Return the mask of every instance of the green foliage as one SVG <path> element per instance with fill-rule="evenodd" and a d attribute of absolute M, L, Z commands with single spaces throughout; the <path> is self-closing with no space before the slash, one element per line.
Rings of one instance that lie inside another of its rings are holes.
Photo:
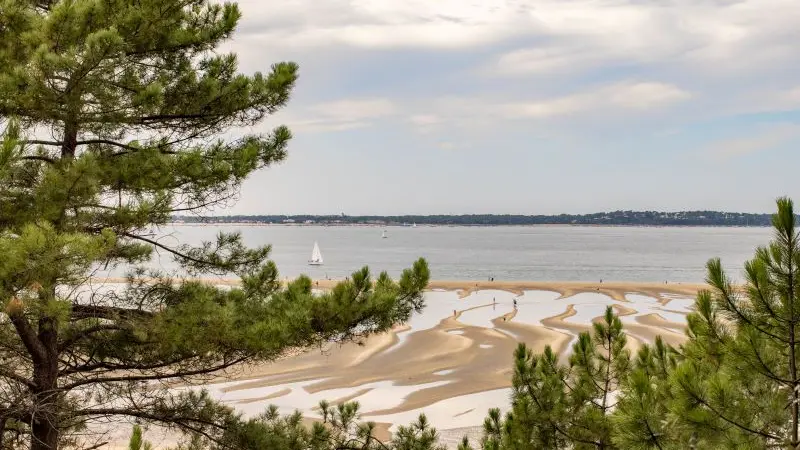
<path fill-rule="evenodd" d="M 602 321 L 594 324 L 592 333 L 580 333 L 567 367 L 559 363 L 558 357 L 548 345 L 543 354 L 533 354 L 524 343 L 516 349 L 513 381 L 512 409 L 503 419 L 498 409 L 491 410 L 484 424 L 485 435 L 482 444 L 485 450 L 527 449 L 531 448 L 566 449 L 613 448 L 611 414 L 615 406 L 615 393 L 621 386 L 628 371 L 630 361 L 621 322 L 609 306 Z"/>
<path fill-rule="evenodd" d="M 677 356 L 674 350 L 665 344 L 659 335 L 652 346 L 646 345 L 641 348 L 633 362 L 630 372 L 621 389 L 618 402 L 612 417 L 613 442 L 618 448 L 636 450 L 673 448 L 677 450 L 687 447 L 675 438 L 677 425 L 669 420 L 671 396 L 669 378 L 677 363 Z"/>
<path fill-rule="evenodd" d="M 271 406 L 263 413 L 251 419 L 245 419 L 229 410 L 228 424 L 223 435 L 218 439 L 210 440 L 197 433 L 192 439 L 172 450 L 221 450 L 225 449 L 254 450 L 274 449 L 307 450 L 446 450 L 444 446 L 437 445 L 438 438 L 436 430 L 431 427 L 423 414 L 412 425 L 399 427 L 392 440 L 388 442 L 382 442 L 374 435 L 375 424 L 371 422 L 360 422 L 359 407 L 357 402 L 344 403 L 332 408 L 327 402 L 320 402 L 321 420 L 308 425 L 299 411 L 289 415 L 281 415 L 276 406 Z M 142 441 L 141 429 L 137 425 L 132 433 L 130 450 L 141 450 L 141 447 L 133 447 Z"/>
<path fill-rule="evenodd" d="M 298 66 L 291 62 L 275 63 L 265 73 L 239 74 L 236 56 L 216 50 L 234 31 L 241 15 L 236 4 L 202 0 L 0 0 L 0 120 L 5 126 L 0 151 L 0 325 L 0 440 L 26 442 L 35 450 L 81 445 L 72 434 L 97 417 L 127 417 L 174 428 L 216 442 L 241 421 L 203 394 L 178 394 L 159 381 L 193 382 L 237 364 L 264 362 L 326 342 L 348 340 L 387 330 L 423 307 L 421 293 L 430 278 L 425 260 L 419 260 L 396 281 L 384 273 L 372 278 L 366 267 L 325 295 L 312 295 L 310 279 L 303 277 L 282 287 L 275 264 L 268 260 L 271 247 L 247 248 L 239 233 L 225 233 L 197 246 L 164 244 L 162 227 L 177 213 L 195 213 L 225 206 L 252 173 L 284 160 L 291 133 L 282 126 L 262 135 L 242 132 L 286 105 L 298 77 Z M 93 284 L 90 278 L 97 270 L 122 267 L 129 273 L 125 288 L 111 289 Z M 169 272 L 146 269 L 154 251 L 174 257 L 179 269 Z M 221 288 L 190 280 L 210 275 L 240 277 L 241 287 Z"/>
<path fill-rule="evenodd" d="M 797 325 L 800 320 L 800 306 L 798 296 L 800 289 L 800 251 L 792 202 L 787 199 L 778 199 L 778 213 L 773 216 L 774 240 L 766 247 L 758 248 L 754 259 L 745 264 L 746 284 L 740 289 L 734 286 L 723 270 L 719 260 L 711 260 L 708 264 L 708 282 L 712 289 L 700 293 L 697 300 L 697 311 L 689 319 L 690 340 L 684 348 L 685 359 L 672 374 L 674 401 L 672 407 L 681 424 L 694 431 L 701 445 L 734 448 L 796 448 L 800 443 L 798 436 L 798 413 L 800 390 L 800 378 L 797 371 L 798 357 Z"/>
<path fill-rule="evenodd" d="M 437 445 L 438 437 L 435 429 L 431 427 L 427 420 L 426 416 L 422 413 L 417 421 L 409 426 L 400 426 L 393 440 L 393 449 L 398 450 L 447 450 L 444 446 Z"/>
<path fill-rule="evenodd" d="M 153 450 L 152 444 L 148 442 L 143 440 L 143 434 L 141 426 L 135 425 L 133 428 L 132 434 L 128 446 L 129 450 Z"/>

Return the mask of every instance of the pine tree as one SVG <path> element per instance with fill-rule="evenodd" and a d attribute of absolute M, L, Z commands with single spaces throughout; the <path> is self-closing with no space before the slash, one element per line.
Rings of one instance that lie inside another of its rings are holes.
<path fill-rule="evenodd" d="M 159 233 L 173 214 L 212 210 L 235 197 L 242 182 L 253 172 L 284 160 L 291 133 L 282 126 L 265 135 L 240 132 L 286 105 L 298 76 L 298 66 L 290 62 L 275 63 L 266 74 L 240 75 L 235 55 L 215 51 L 234 31 L 241 15 L 236 4 L 197 0 L 0 0 L 0 122 L 6 126 L 0 154 L 0 300 L 4 306 L 0 326 L 0 439 L 28 441 L 32 450 L 58 449 L 76 431 L 100 418 L 126 417 L 173 427 L 206 441 L 217 441 L 231 423 L 231 412 L 202 393 L 176 393 L 157 381 L 190 382 L 238 364 L 263 362 L 328 341 L 341 341 L 388 329 L 422 307 L 421 291 L 429 280 L 426 262 L 420 260 L 396 282 L 383 273 L 374 281 L 365 268 L 325 295 L 312 295 L 310 279 L 303 277 L 283 288 L 267 247 L 247 248 L 238 233 L 220 233 L 214 241 L 197 246 L 165 244 Z M 125 267 L 129 274 L 125 289 L 97 289 L 90 277 L 95 269 Z M 174 256 L 181 272 L 170 273 L 146 268 L 154 250 Z M 241 278 L 241 287 L 226 290 L 184 277 L 229 275 Z"/>
<path fill-rule="evenodd" d="M 652 450 L 681 449 L 688 448 L 681 441 L 674 422 L 670 420 L 670 403 L 672 399 L 670 377 L 677 365 L 678 357 L 674 349 L 664 343 L 660 336 L 657 336 L 653 345 L 644 345 L 640 349 L 627 376 L 622 383 L 617 404 L 612 416 L 613 441 L 618 448 L 633 450 Z"/>
<path fill-rule="evenodd" d="M 143 440 L 143 432 L 141 426 L 135 425 L 133 428 L 132 434 L 129 443 L 129 450 L 152 450 L 152 444 L 148 442 Z"/>
<path fill-rule="evenodd" d="M 512 410 L 502 419 L 499 410 L 491 410 L 484 424 L 485 435 L 482 444 L 483 450 L 520 450 L 534 448 L 561 449 L 613 449 L 611 415 L 616 405 L 615 394 L 620 388 L 629 370 L 630 356 L 625 348 L 626 340 L 620 320 L 609 306 L 602 320 L 593 324 L 592 333 L 581 333 L 573 347 L 568 366 L 561 365 L 555 352 L 548 346 L 542 354 L 535 355 L 522 343 L 515 352 L 515 368 L 513 378 Z"/>
<path fill-rule="evenodd" d="M 221 450 L 226 449 L 249 450 L 282 449 L 313 450 L 445 450 L 446 448 L 438 443 L 438 436 L 436 431 L 428 422 L 424 414 L 420 415 L 417 421 L 408 426 L 400 426 L 390 442 L 382 442 L 374 436 L 375 424 L 371 422 L 360 422 L 359 402 L 349 402 L 332 407 L 325 400 L 319 404 L 322 420 L 310 426 L 306 425 L 300 412 L 289 415 L 281 415 L 276 406 L 271 406 L 262 414 L 245 421 L 238 417 L 233 425 L 228 428 L 224 437 L 217 442 L 211 443 L 204 443 L 197 439 L 172 450 Z M 142 441 L 141 429 L 135 427 L 131 439 L 131 449 L 136 450 L 133 445 Z"/>
<path fill-rule="evenodd" d="M 777 201 L 778 211 L 773 217 L 774 239 L 769 246 L 757 249 L 755 258 L 745 264 L 746 285 L 741 288 L 736 287 L 724 272 L 718 259 L 709 260 L 707 281 L 712 289 L 699 293 L 696 304 L 697 312 L 689 316 L 689 340 L 681 350 L 684 358 L 671 376 L 674 399 L 670 408 L 684 429 L 690 432 L 697 448 L 800 448 L 798 433 L 798 409 L 800 405 L 800 379 L 798 375 L 798 325 L 800 321 L 800 250 L 792 201 L 782 198 Z"/>

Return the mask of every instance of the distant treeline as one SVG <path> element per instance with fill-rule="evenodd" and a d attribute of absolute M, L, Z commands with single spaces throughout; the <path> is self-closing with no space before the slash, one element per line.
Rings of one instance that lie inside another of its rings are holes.
<path fill-rule="evenodd" d="M 771 214 L 734 213 L 713 211 L 664 212 L 648 211 L 615 211 L 611 212 L 578 215 L 572 214 L 548 215 L 507 215 L 485 214 L 461 215 L 409 215 L 399 216 L 295 215 L 236 215 L 207 217 L 185 216 L 174 216 L 175 222 L 198 223 L 262 223 L 352 225 L 446 225 L 471 226 L 532 225 L 608 225 L 631 226 L 771 226 Z"/>

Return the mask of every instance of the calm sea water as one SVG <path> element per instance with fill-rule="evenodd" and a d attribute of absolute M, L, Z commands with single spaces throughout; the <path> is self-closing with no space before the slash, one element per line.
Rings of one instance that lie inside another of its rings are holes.
<path fill-rule="evenodd" d="M 387 227 L 387 239 L 380 238 L 384 228 L 370 227 L 282 226 L 199 226 L 177 225 L 162 231 L 170 235 L 160 241 L 172 246 L 179 241 L 194 244 L 214 237 L 217 232 L 239 230 L 248 245 L 272 244 L 272 256 L 283 276 L 293 277 L 305 273 L 315 278 L 343 278 L 364 265 L 368 265 L 374 273 L 384 270 L 395 276 L 419 257 L 425 257 L 430 264 L 433 280 L 484 280 L 492 276 L 497 280 L 592 281 L 598 280 L 702 282 L 705 276 L 704 265 L 709 258 L 720 257 L 732 277 L 740 278 L 744 261 L 752 257 L 755 247 L 767 244 L 772 232 L 767 228 L 577 227 L 567 226 L 503 227 Z M 319 243 L 325 262 L 324 267 L 307 266 L 315 240 Z M 158 264 L 165 268 L 173 267 L 165 257 Z"/>

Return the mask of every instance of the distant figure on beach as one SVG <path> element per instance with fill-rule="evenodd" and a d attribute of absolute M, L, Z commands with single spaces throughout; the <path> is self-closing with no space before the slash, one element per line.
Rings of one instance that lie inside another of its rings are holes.
<path fill-rule="evenodd" d="M 493 304 L 496 304 L 496 299 L 497 298 L 493 297 Z"/>
<path fill-rule="evenodd" d="M 457 312 L 454 308 L 453 314 L 454 318 L 457 314 Z"/>
<path fill-rule="evenodd" d="M 513 299 L 513 304 L 515 310 L 517 307 L 517 299 L 515 299 L 517 298 Z"/>
<path fill-rule="evenodd" d="M 601 280 L 600 278 L 600 284 L 604 283 L 603 282 L 602 278 Z"/>
<path fill-rule="evenodd" d="M 319 281 L 316 281 L 316 285 L 318 288 L 319 284 Z"/>

